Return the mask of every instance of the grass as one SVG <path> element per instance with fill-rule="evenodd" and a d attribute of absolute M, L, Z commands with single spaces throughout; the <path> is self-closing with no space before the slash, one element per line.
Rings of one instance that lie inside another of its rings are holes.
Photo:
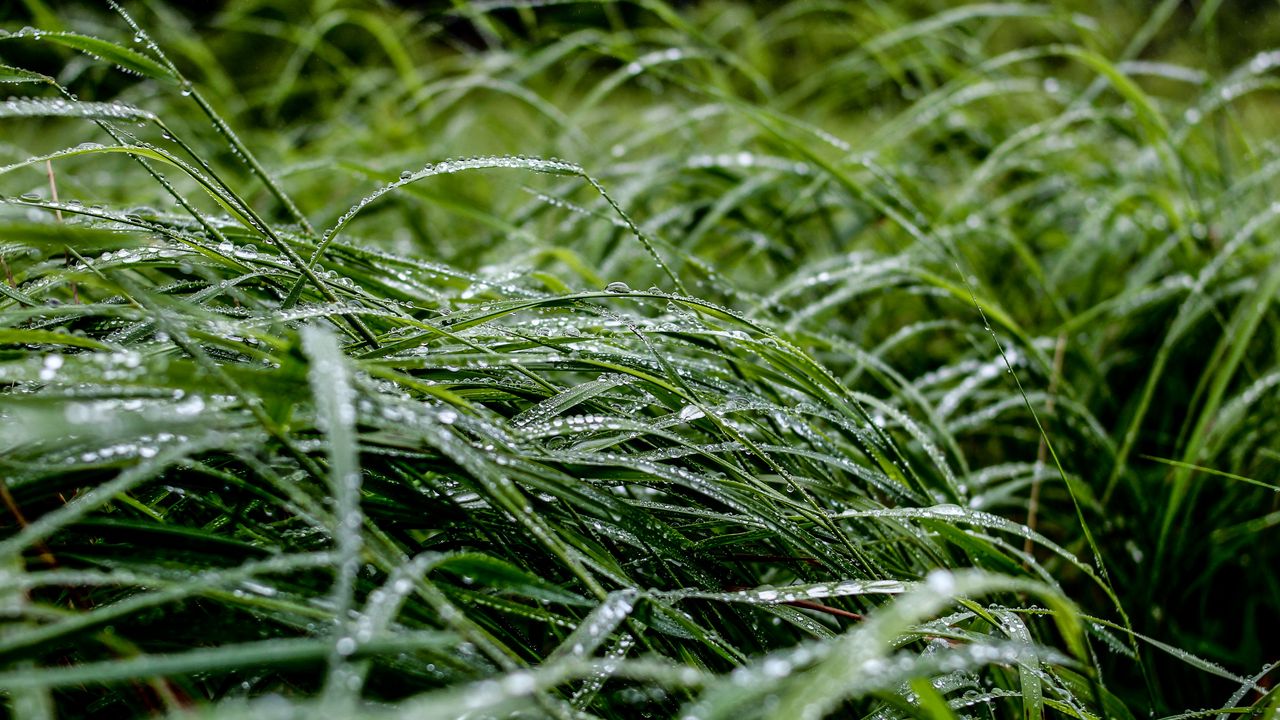
<path fill-rule="evenodd" d="M 199 17 L 148 2 L 110 13 L 27 0 L 0 36 L 0 79 L 15 96 L 0 105 L 0 500 L 0 692 L 10 717 L 245 717 L 1136 718 L 1276 715 L 1276 528 L 1280 524 L 1277 185 L 1275 11 L 1176 4 L 979 4 L 472 2 L 420 13 L 372 3 L 235 3 Z"/>

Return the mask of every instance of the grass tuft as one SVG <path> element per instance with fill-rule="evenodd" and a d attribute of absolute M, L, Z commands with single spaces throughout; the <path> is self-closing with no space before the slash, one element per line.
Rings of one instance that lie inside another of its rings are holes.
<path fill-rule="evenodd" d="M 1275 716 L 1276 655 L 1263 638 L 1277 611 L 1280 357 L 1276 105 L 1280 61 L 1275 11 L 1177 4 L 886 4 L 472 0 L 440 9 L 236 0 L 215 11 L 178 11 L 158 3 L 51 11 L 39 1 L 0 11 L 0 81 L 15 95 L 0 105 L 0 688 L 8 717 L 326 717 L 1047 718 Z"/>

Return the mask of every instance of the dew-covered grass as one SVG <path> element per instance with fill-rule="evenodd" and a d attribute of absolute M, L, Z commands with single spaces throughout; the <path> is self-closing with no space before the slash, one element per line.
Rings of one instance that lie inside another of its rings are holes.
<path fill-rule="evenodd" d="M 703 2 L 463 2 L 399 9 L 373 2 L 234 2 L 192 15 L 153 1 L 106 9 L 29 1 L 0 11 L 0 128 L 0 694 L 4 717 L 406 718 L 1185 718 L 1275 715 L 1280 504 L 1280 246 L 1279 13 L 1264 4 Z"/>

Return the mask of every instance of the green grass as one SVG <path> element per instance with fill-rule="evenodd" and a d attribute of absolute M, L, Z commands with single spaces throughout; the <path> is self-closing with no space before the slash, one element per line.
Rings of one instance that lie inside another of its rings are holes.
<path fill-rule="evenodd" d="M 1276 716 L 1276 648 L 1263 638 L 1280 611 L 1276 528 L 1280 523 L 1280 243 L 1277 14 L 1273 6 L 1098 4 L 515 2 L 460 2 L 422 13 L 371 3 L 232 2 L 215 14 L 188 16 L 153 1 L 115 13 L 29 1 L 1 12 L 0 79 L 12 95 L 0 113 L 0 693 L 8 717 L 281 717 L 1094 718 Z"/>

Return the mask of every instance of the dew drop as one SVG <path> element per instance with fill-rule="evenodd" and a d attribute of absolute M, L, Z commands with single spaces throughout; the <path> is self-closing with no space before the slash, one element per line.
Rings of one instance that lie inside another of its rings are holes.
<path fill-rule="evenodd" d="M 683 407 L 679 413 L 679 419 L 683 421 L 690 421 L 704 417 L 705 415 L 704 411 L 695 405 L 691 404 Z"/>
<path fill-rule="evenodd" d="M 950 503 L 941 503 L 930 508 L 933 514 L 954 517 L 960 517 L 965 515 L 965 510 L 958 505 Z"/>

